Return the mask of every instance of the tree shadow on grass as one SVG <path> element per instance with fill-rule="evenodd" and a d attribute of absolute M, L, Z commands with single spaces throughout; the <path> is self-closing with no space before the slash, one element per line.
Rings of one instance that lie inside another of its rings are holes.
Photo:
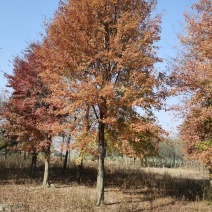
<path fill-rule="evenodd" d="M 176 198 L 181 200 L 192 201 L 205 199 L 205 195 L 206 191 L 211 193 L 211 189 L 210 185 L 209 180 L 201 179 L 189 179 L 179 178 L 173 177 L 168 174 L 147 173 L 140 170 L 118 169 L 114 169 L 112 172 L 106 168 L 105 181 L 105 188 L 117 188 L 123 192 L 123 194 L 130 194 L 131 191 L 135 195 L 140 196 L 150 194 L 153 198 L 160 197 L 168 197 Z M 0 184 L 10 184 L 11 182 L 17 184 L 35 183 L 41 185 L 43 174 L 44 166 L 38 166 L 34 178 L 31 178 L 29 174 L 29 168 L 4 168 L 0 167 Z M 74 164 L 66 169 L 66 171 L 64 174 L 61 167 L 57 167 L 51 166 L 49 175 L 50 183 L 61 185 L 66 185 L 77 184 L 76 175 L 77 177 L 77 168 Z M 81 185 L 92 187 L 96 185 L 97 172 L 95 168 L 95 164 L 91 165 L 84 165 L 82 173 Z"/>
<path fill-rule="evenodd" d="M 210 189 L 210 183 L 208 179 L 189 179 L 179 178 L 173 177 L 168 174 L 163 174 L 163 175 L 155 173 L 148 173 L 136 170 L 132 170 L 126 174 L 123 170 L 119 171 L 118 170 L 112 174 L 107 173 L 106 182 L 109 185 L 117 186 L 121 187 L 123 192 L 126 193 L 133 189 L 133 193 L 139 195 L 143 194 L 144 191 L 138 189 L 146 188 L 148 192 L 150 192 L 153 196 L 158 197 L 166 197 L 168 196 L 182 200 L 195 201 L 204 199 L 206 190 Z"/>
<path fill-rule="evenodd" d="M 134 190 L 126 190 L 124 193 L 122 201 L 117 201 L 110 203 L 106 203 L 107 206 L 116 206 L 118 211 L 132 211 L 136 212 L 143 211 L 153 211 L 157 209 L 158 208 L 162 208 L 174 204 L 175 202 L 174 200 L 170 200 L 164 204 L 163 199 L 158 203 L 153 202 L 157 199 L 157 198 L 153 196 L 150 190 L 143 189 L 141 192 L 140 189 L 138 189 L 139 191 L 132 189 Z"/>

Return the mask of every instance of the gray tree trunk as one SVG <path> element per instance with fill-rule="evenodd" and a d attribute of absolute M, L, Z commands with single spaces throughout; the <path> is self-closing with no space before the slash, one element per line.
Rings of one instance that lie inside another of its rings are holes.
<path fill-rule="evenodd" d="M 49 181 L 49 168 L 50 156 L 50 152 L 51 138 L 48 138 L 46 151 L 45 154 L 45 165 L 44 174 L 42 186 L 44 187 L 48 187 L 50 186 Z"/>
<path fill-rule="evenodd" d="M 45 167 L 43 181 L 42 186 L 45 187 L 49 187 L 48 177 L 49 173 L 49 160 L 46 156 L 45 158 Z"/>
<path fill-rule="evenodd" d="M 99 123 L 99 127 L 98 144 L 98 168 L 97 185 L 97 206 L 104 204 L 104 174 L 105 176 L 104 169 L 104 161 L 106 149 L 105 151 L 104 131 L 105 129 L 105 124 L 100 121 Z M 100 117 L 101 119 L 101 114 Z"/>

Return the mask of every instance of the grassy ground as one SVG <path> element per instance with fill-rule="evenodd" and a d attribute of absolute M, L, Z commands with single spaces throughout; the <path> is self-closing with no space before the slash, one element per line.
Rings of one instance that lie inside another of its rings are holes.
<path fill-rule="evenodd" d="M 189 170 L 178 169 L 154 168 L 142 168 L 133 166 L 117 165 L 113 163 L 106 162 L 105 205 L 100 207 L 95 207 L 96 195 L 95 189 L 96 177 L 95 162 L 86 162 L 84 166 L 81 185 L 77 185 L 76 180 L 76 167 L 71 163 L 65 174 L 62 174 L 61 164 L 52 165 L 50 173 L 51 187 L 44 189 L 41 187 L 43 167 L 38 168 L 35 178 L 31 179 L 28 175 L 28 169 L 29 161 L 17 160 L 8 159 L 7 163 L 0 161 L 0 211 L 30 211 L 42 212 L 46 211 L 56 212 L 69 211 L 132 211 L 136 212 L 143 211 L 161 211 L 194 212 L 192 211 L 208 212 L 212 212 L 211 195 L 211 188 L 208 187 L 207 175 Z"/>

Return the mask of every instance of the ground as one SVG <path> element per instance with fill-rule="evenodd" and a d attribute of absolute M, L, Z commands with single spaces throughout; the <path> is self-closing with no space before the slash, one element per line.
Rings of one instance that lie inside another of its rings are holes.
<path fill-rule="evenodd" d="M 129 189 L 124 191 L 120 189 L 112 188 L 105 189 L 105 205 L 101 207 L 95 207 L 95 188 L 92 188 L 84 186 L 68 185 L 70 186 L 55 185 L 55 187 L 44 189 L 39 186 L 23 185 L 0 185 L 1 196 L 0 201 L 3 205 L 6 211 L 22 212 L 25 211 L 33 212 L 31 211 L 39 212 L 48 211 L 55 212 L 78 211 L 112 211 L 116 212 L 120 211 L 151 211 L 158 212 L 165 211 L 169 212 L 173 211 L 182 212 L 192 212 L 196 211 L 203 212 L 212 212 L 212 206 L 209 202 L 197 201 L 186 201 L 168 197 L 156 197 L 146 188 L 140 190 L 136 189 Z M 2 211 L 0 205 L 0 211 Z"/>
<path fill-rule="evenodd" d="M 52 212 L 81 211 L 104 212 L 108 211 L 112 212 L 133 211 L 133 212 L 148 211 L 158 212 L 165 211 L 170 212 L 174 211 L 181 212 L 192 212 L 196 211 L 203 212 L 212 212 L 212 203 L 206 197 L 205 189 L 208 189 L 208 177 L 206 173 L 180 168 L 176 169 L 162 168 L 145 168 L 130 166 L 106 164 L 105 201 L 105 205 L 100 207 L 95 206 L 96 199 L 95 180 L 96 180 L 95 162 L 84 165 L 81 185 L 77 184 L 75 179 L 76 173 L 75 167 L 69 167 L 63 176 L 60 168 L 52 167 L 50 172 L 51 184 L 50 188 L 41 188 L 42 176 L 42 167 L 37 169 L 37 176 L 33 179 L 29 178 L 25 169 L 15 168 L 0 168 L 0 211 L 28 212 L 42 212 L 47 211 Z"/>

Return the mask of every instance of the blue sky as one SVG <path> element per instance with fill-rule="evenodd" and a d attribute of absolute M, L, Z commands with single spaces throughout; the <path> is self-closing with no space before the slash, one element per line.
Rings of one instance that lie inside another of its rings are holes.
<path fill-rule="evenodd" d="M 5 90 L 6 80 L 3 76 L 3 71 L 11 75 L 13 69 L 12 62 L 15 56 L 20 55 L 23 50 L 27 47 L 30 42 L 41 39 L 40 33 L 44 32 L 44 19 L 53 17 L 54 12 L 58 6 L 59 0 L 7 0 L 1 1 L 0 8 L 0 94 Z M 159 56 L 165 59 L 163 64 L 161 64 L 159 68 L 164 71 L 167 59 L 174 56 L 177 52 L 172 48 L 178 44 L 178 40 L 177 36 L 182 30 L 182 24 L 184 21 L 183 13 L 188 10 L 195 0 L 158 0 L 158 5 L 157 9 L 159 13 L 163 11 L 163 20 L 162 25 L 161 40 L 158 44 L 160 47 Z M 179 124 L 179 121 L 174 121 L 171 113 L 160 111 L 157 115 L 161 125 L 167 130 L 175 129 L 176 125 Z M 167 101 L 169 105 L 177 101 L 174 97 Z"/>

